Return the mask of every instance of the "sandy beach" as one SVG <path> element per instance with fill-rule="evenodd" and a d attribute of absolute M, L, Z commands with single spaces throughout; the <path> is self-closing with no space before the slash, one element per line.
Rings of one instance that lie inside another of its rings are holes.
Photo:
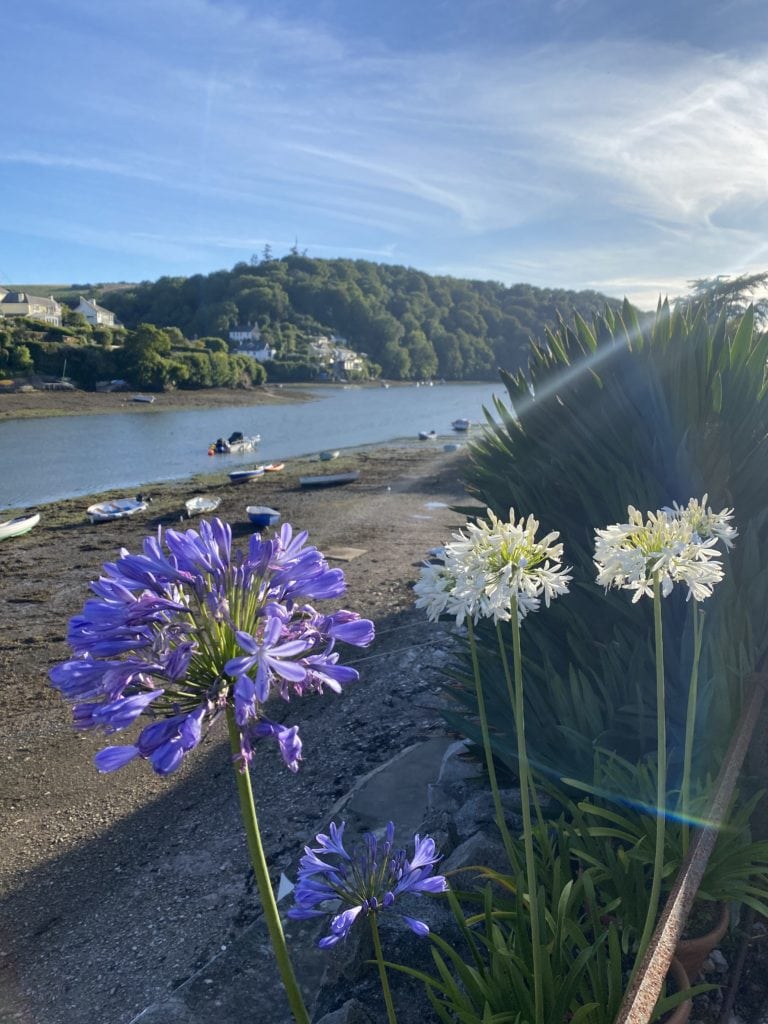
<path fill-rule="evenodd" d="M 282 472 L 236 487 L 222 474 L 153 487 L 149 510 L 129 520 L 89 524 L 84 510 L 96 495 L 43 507 L 41 524 L 28 535 L 2 542 L 2 704 L 5 726 L 0 735 L 2 834 L 0 841 L 0 1021 L 27 1024 L 79 1024 L 84 1021 L 126 1024 L 155 999 L 173 988 L 252 921 L 256 908 L 223 731 L 215 731 L 175 777 L 160 780 L 142 763 L 111 776 L 98 776 L 90 761 L 104 739 L 72 731 L 67 706 L 47 683 L 48 669 L 68 656 L 65 640 L 68 619 L 82 608 L 89 582 L 122 546 L 133 550 L 159 526 L 180 526 L 187 496 L 216 494 L 223 500 L 217 514 L 232 523 L 236 540 L 244 541 L 252 530 L 244 510 L 248 503 L 270 504 L 345 570 L 349 587 L 343 604 L 375 620 L 378 636 L 373 650 L 352 652 L 362 679 L 339 696 L 308 697 L 276 708 L 281 720 L 301 725 L 306 761 L 294 777 L 267 744 L 258 750 L 253 769 L 270 866 L 278 873 L 316 829 L 327 827 L 326 812 L 356 779 L 414 741 L 444 731 L 437 706 L 441 676 L 424 656 L 440 636 L 413 607 L 412 585 L 428 549 L 443 542 L 463 518 L 449 507 L 467 501 L 460 480 L 464 455 L 427 447 L 348 450 L 332 469 L 358 468 L 359 480 L 343 488 L 307 490 L 298 486 L 298 475 L 329 468 L 309 459 L 291 461 Z M 70 396 L 30 396 L 36 403 L 52 397 L 61 411 Z"/>

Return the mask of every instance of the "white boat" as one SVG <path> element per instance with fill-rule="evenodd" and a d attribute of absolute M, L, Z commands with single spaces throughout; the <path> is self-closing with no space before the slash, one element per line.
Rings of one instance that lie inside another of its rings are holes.
<path fill-rule="evenodd" d="M 0 523 L 0 539 L 4 539 L 22 535 L 28 532 L 40 522 L 40 514 L 36 513 L 31 515 L 21 515 Z"/>
<path fill-rule="evenodd" d="M 132 396 L 131 401 L 141 403 L 151 404 L 155 402 L 155 396 L 141 394 L 137 394 Z"/>
<path fill-rule="evenodd" d="M 417 434 L 420 440 L 434 439 L 437 435 L 435 429 L 430 431 L 421 431 Z"/>
<path fill-rule="evenodd" d="M 321 461 L 330 461 L 338 458 L 340 454 L 339 450 L 325 450 L 320 452 L 319 457 Z"/>
<path fill-rule="evenodd" d="M 248 481 L 259 477 L 263 475 L 265 471 L 265 466 L 261 466 L 248 469 L 244 469 L 228 473 L 231 483 L 236 484 L 244 483 Z"/>
<path fill-rule="evenodd" d="M 185 505 L 188 517 L 200 514 L 206 514 L 215 511 L 221 503 L 221 499 L 217 497 L 195 496 L 185 501 Z"/>
<path fill-rule="evenodd" d="M 471 420 L 463 418 L 459 418 L 454 420 L 451 424 L 452 428 L 456 431 L 467 431 L 471 424 Z"/>
<path fill-rule="evenodd" d="M 314 488 L 343 485 L 350 483 L 358 479 L 359 475 L 359 471 L 350 471 L 348 472 L 333 474 L 327 474 L 312 476 L 303 476 L 299 477 L 299 482 L 301 487 L 310 488 Z"/>
<path fill-rule="evenodd" d="M 256 526 L 263 527 L 274 526 L 280 519 L 280 512 L 272 508 L 265 506 L 247 506 L 246 511 L 250 521 Z"/>
<path fill-rule="evenodd" d="M 219 438 L 209 446 L 208 452 L 210 455 L 217 454 L 237 454 L 246 453 L 253 450 L 262 438 L 259 434 L 246 437 L 240 432 L 233 432 L 228 439 Z"/>
<path fill-rule="evenodd" d="M 285 463 L 281 462 L 282 463 L 272 463 L 264 466 L 265 472 L 278 472 L 282 471 L 285 467 Z"/>
<path fill-rule="evenodd" d="M 127 498 L 93 504 L 87 508 L 87 515 L 92 523 L 109 521 L 130 516 L 147 508 L 149 504 L 143 500 Z"/>

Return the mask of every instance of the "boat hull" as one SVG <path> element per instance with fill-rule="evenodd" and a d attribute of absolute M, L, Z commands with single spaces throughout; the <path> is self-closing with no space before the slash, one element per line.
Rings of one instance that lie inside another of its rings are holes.
<path fill-rule="evenodd" d="M 247 506 L 246 512 L 251 523 L 262 528 L 276 525 L 280 518 L 280 511 L 264 506 Z"/>
<path fill-rule="evenodd" d="M 87 515 L 92 523 L 112 521 L 118 519 L 128 517 L 146 509 L 148 506 L 147 502 L 130 499 L 117 499 L 117 500 L 98 503 L 88 507 Z"/>
<path fill-rule="evenodd" d="M 19 516 L 7 521 L 0 523 L 0 540 L 25 534 L 40 522 L 40 515 L 37 513 L 29 516 Z"/>
<path fill-rule="evenodd" d="M 216 510 L 221 502 L 221 498 L 211 498 L 200 496 L 196 496 L 186 501 L 185 506 L 188 516 L 203 514 L 207 514 Z"/>
<path fill-rule="evenodd" d="M 350 471 L 350 472 L 335 474 L 326 474 L 314 476 L 303 476 L 299 478 L 300 486 L 306 488 L 315 488 L 339 486 L 351 483 L 358 479 L 359 475 L 359 471 Z"/>
<path fill-rule="evenodd" d="M 258 468 L 259 469 L 249 470 L 234 471 L 228 474 L 231 483 L 236 484 L 241 484 L 257 478 L 263 475 L 265 471 L 263 466 Z"/>

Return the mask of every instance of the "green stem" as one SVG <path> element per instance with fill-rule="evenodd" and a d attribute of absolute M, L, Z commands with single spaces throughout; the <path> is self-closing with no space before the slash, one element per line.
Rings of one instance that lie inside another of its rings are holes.
<path fill-rule="evenodd" d="M 377 922 L 375 913 L 371 913 L 369 916 L 370 921 L 376 960 L 379 972 L 382 990 L 385 1002 L 389 1024 L 397 1024 L 397 1020 L 383 957 Z"/>
<path fill-rule="evenodd" d="M 269 876 L 267 864 L 260 834 L 249 771 L 240 771 L 236 764 L 235 771 L 242 818 L 246 834 L 251 861 L 260 895 L 264 915 L 273 949 L 292 1013 L 297 1024 L 309 1024 L 310 1019 L 297 982 L 289 956 L 276 902 Z M 227 721 L 231 748 L 234 758 L 240 754 L 240 739 L 232 708 L 227 706 Z"/>
<path fill-rule="evenodd" d="M 654 865 L 651 891 L 646 919 L 640 942 L 634 970 L 639 966 L 651 937 L 657 913 L 661 886 L 664 857 L 666 809 L 666 722 L 664 664 L 661 599 L 659 575 L 655 573 L 653 582 L 654 622 L 656 672 L 657 733 L 657 785 L 656 808 L 657 821 Z"/>
<path fill-rule="evenodd" d="M 467 616 L 467 623 L 470 651 L 474 675 L 478 713 L 481 729 L 484 753 L 496 814 L 496 819 L 511 866 L 516 863 L 514 843 L 506 824 L 496 775 L 482 684 L 479 666 L 474 628 L 471 618 Z"/>
<path fill-rule="evenodd" d="M 518 616 L 517 600 L 513 597 L 511 609 L 511 618 L 515 691 L 515 722 L 517 741 L 521 806 L 528 892 L 533 960 L 535 1019 L 536 1024 L 544 1024 L 541 954 L 541 942 L 539 924 L 538 894 L 534 853 L 530 802 L 529 765 L 525 735 L 524 702 L 520 630 Z"/>
<path fill-rule="evenodd" d="M 684 749 L 683 772 L 681 786 L 682 851 L 684 857 L 687 852 L 689 844 L 689 823 L 693 744 L 697 709 L 699 668 L 703 631 L 704 613 L 699 614 L 698 602 L 693 601 L 693 612 L 694 650 L 688 700 Z"/>

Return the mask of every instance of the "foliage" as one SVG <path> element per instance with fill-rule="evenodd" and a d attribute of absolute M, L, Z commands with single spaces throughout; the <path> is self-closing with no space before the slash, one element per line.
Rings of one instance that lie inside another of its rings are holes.
<path fill-rule="evenodd" d="M 102 300 L 131 328 L 146 320 L 161 327 L 175 326 L 189 337 L 225 333 L 239 323 L 257 324 L 263 340 L 277 349 L 281 357 L 292 356 L 306 362 L 307 341 L 322 334 L 343 335 L 350 347 L 379 365 L 384 378 L 419 379 L 436 376 L 447 379 L 490 379 L 498 366 L 514 369 L 526 362 L 530 337 L 556 322 L 559 315 L 569 319 L 576 311 L 588 317 L 599 310 L 607 300 L 596 292 L 581 292 L 436 277 L 409 268 L 362 261 L 313 259 L 294 251 L 283 258 L 239 263 L 231 270 L 187 278 L 170 277 L 102 293 Z"/>
<path fill-rule="evenodd" d="M 677 305 L 695 311 L 700 305 L 704 307 L 708 321 L 714 325 L 722 313 L 729 318 L 743 316 L 752 304 L 756 321 L 763 327 L 768 321 L 768 301 L 765 297 L 758 299 L 754 298 L 755 293 L 761 291 L 765 292 L 768 279 L 768 272 L 741 275 L 731 279 L 728 275 L 692 280 L 690 294 L 677 300 Z"/>
<path fill-rule="evenodd" d="M 481 437 L 472 445 L 467 487 L 472 495 L 499 515 L 535 510 L 544 530 L 559 530 L 574 577 L 571 595 L 531 623 L 527 631 L 525 672 L 538 683 L 528 687 L 526 711 L 533 757 L 555 774 L 591 779 L 591 744 L 612 747 L 633 760 L 653 748 L 654 678 L 651 608 L 633 607 L 619 594 L 604 595 L 594 583 L 593 528 L 624 519 L 628 505 L 649 510 L 707 493 L 713 507 L 734 506 L 741 537 L 726 563 L 726 578 L 710 611 L 700 669 L 698 759 L 718 757 L 740 703 L 742 682 L 766 653 L 768 641 L 768 517 L 763 484 L 768 444 L 768 408 L 764 384 L 768 336 L 755 331 L 751 313 L 730 324 L 723 316 L 713 328 L 702 311 L 693 317 L 662 304 L 655 317 L 641 320 L 627 303 L 619 316 L 608 310 L 589 326 L 582 319 L 547 334 L 546 343 L 535 346 L 528 372 L 502 373 L 511 405 L 498 402 Z M 675 594 L 664 601 L 665 659 L 671 748 L 681 751 L 692 650 L 690 607 Z M 458 670 L 451 690 L 459 699 L 452 725 L 475 718 L 465 662 Z M 495 719 L 497 753 L 514 764 L 514 733 L 508 717 Z M 670 762 L 673 786 L 679 758 Z M 494 637 L 479 639 L 495 647 Z M 489 673 L 492 686 L 500 675 Z"/>

